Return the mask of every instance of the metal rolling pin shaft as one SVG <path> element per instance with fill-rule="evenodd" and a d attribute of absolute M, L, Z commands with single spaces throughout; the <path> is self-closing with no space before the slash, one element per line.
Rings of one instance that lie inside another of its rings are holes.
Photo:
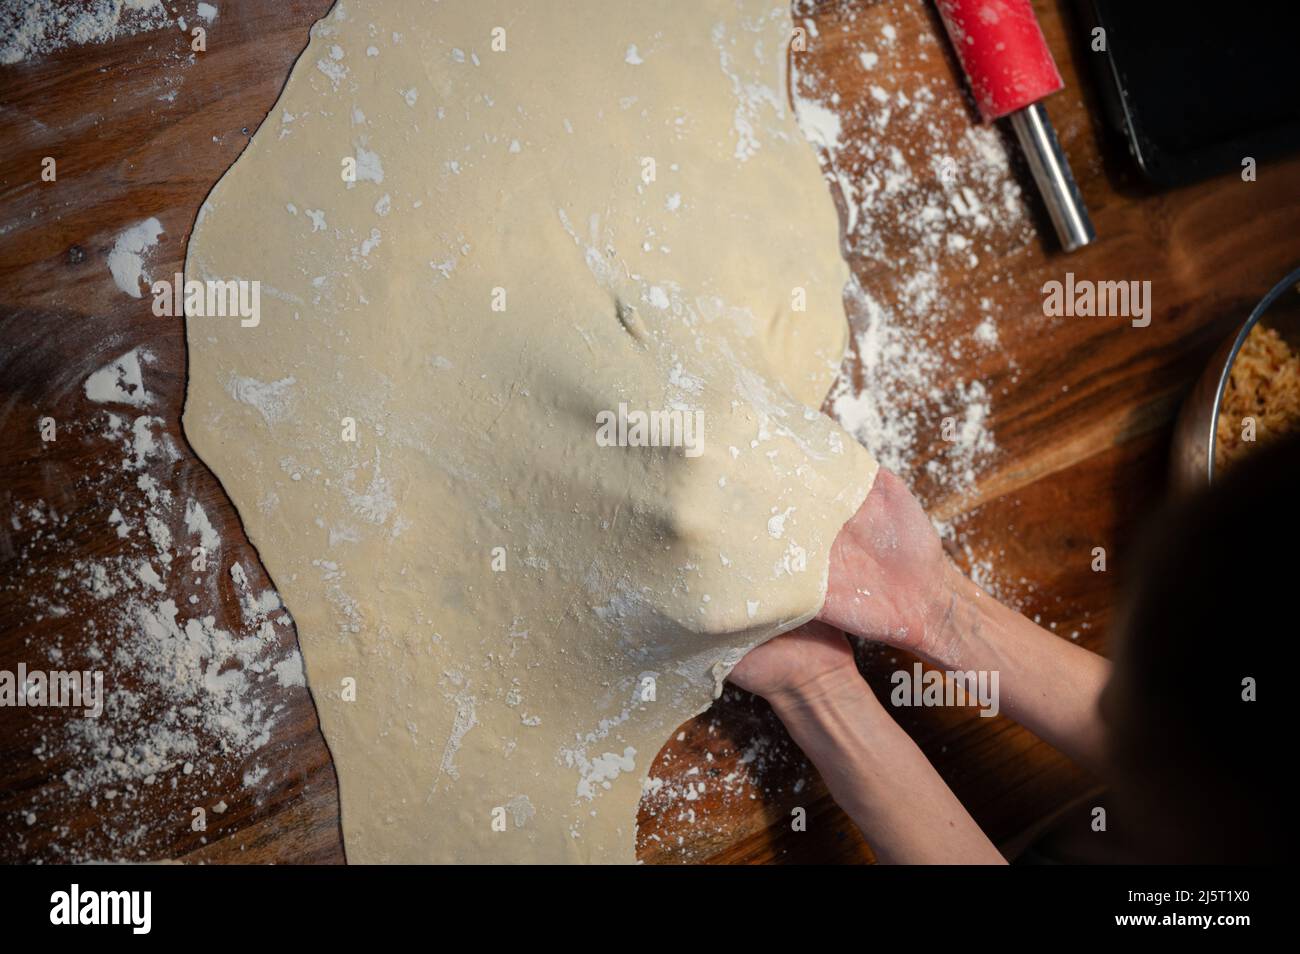
<path fill-rule="evenodd" d="M 1010 114 L 1008 118 L 1020 144 L 1063 249 L 1070 252 L 1089 244 L 1097 237 L 1076 182 L 1042 102 L 1036 102 Z"/>

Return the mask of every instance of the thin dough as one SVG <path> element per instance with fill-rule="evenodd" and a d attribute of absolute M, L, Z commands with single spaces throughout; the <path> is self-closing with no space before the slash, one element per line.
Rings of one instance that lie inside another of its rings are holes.
<path fill-rule="evenodd" d="M 341 3 L 319 24 L 270 117 L 203 206 L 188 249 L 187 278 L 261 280 L 261 323 L 244 328 L 237 318 L 187 317 L 190 377 L 184 425 L 192 444 L 226 486 L 297 624 L 310 685 L 339 774 L 345 847 L 352 862 L 495 861 L 633 861 L 636 810 L 644 775 L 670 732 L 709 705 L 721 680 L 747 649 L 814 616 L 824 599 L 830 542 L 869 492 L 876 463 L 818 408 L 841 362 L 846 340 L 836 214 L 813 151 L 800 134 L 785 94 L 789 10 L 763 2 L 532 3 L 468 0 L 430 6 L 375 0 Z M 701 412 L 703 449 L 598 445 L 597 414 L 627 410 Z M 356 181 L 342 178 L 345 158 L 356 159 Z"/>

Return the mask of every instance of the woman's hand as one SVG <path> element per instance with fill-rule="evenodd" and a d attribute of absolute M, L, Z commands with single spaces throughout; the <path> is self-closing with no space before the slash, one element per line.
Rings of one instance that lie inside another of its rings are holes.
<path fill-rule="evenodd" d="M 739 662 L 728 677 L 731 682 L 770 701 L 813 702 L 862 681 L 856 666 L 852 649 L 844 634 L 826 624 L 814 621 L 755 647 Z"/>
<path fill-rule="evenodd" d="M 946 556 L 931 521 L 903 481 L 882 467 L 869 494 L 857 513 L 842 528 L 832 546 L 827 597 L 818 618 L 849 633 L 922 653 L 939 639 L 951 612 L 955 569 Z"/>
<path fill-rule="evenodd" d="M 814 622 L 762 644 L 745 656 L 731 674 L 734 683 L 766 697 L 794 740 L 814 764 L 833 797 L 869 840 L 878 860 L 885 863 L 1003 863 L 1001 857 L 907 734 L 901 729 L 858 674 L 847 638 L 825 624 Z"/>
<path fill-rule="evenodd" d="M 732 683 L 771 700 L 809 701 L 861 682 L 851 648 L 842 631 L 919 652 L 932 647 L 945 626 L 953 599 L 955 572 L 927 515 L 901 480 L 882 468 L 863 505 L 840 531 L 831 549 L 828 591 L 818 622 L 811 623 L 757 647 L 741 660 L 729 677 Z"/>

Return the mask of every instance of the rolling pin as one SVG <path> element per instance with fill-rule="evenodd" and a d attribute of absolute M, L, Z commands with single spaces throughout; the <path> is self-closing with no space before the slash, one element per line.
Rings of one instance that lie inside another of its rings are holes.
<path fill-rule="evenodd" d="M 1026 157 L 1064 251 L 1071 252 L 1092 242 L 1096 235 L 1076 183 L 1041 100 L 1065 86 L 1028 0 L 936 0 L 936 5 L 966 75 L 982 118 L 988 123 L 1007 117 Z"/>

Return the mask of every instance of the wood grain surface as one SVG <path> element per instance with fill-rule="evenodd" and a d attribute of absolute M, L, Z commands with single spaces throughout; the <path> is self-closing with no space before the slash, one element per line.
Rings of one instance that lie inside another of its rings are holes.
<path fill-rule="evenodd" d="M 128 35 L 0 68 L 0 670 L 51 666 L 50 646 L 64 668 L 81 668 L 113 654 L 123 606 L 78 584 L 96 563 L 138 554 L 148 539 L 120 536 L 109 514 L 141 514 L 142 475 L 174 501 L 177 567 L 185 560 L 183 505 L 198 501 L 222 539 L 219 555 L 203 573 L 170 572 L 164 586 L 184 616 L 207 616 L 214 628 L 263 641 L 258 659 L 281 659 L 297 639 L 290 621 L 249 619 L 246 594 L 272 587 L 221 487 L 188 447 L 179 426 L 187 368 L 182 324 L 116 288 L 106 262 L 119 232 L 152 215 L 165 229 L 148 262 L 156 277 L 178 272 L 198 206 L 268 113 L 326 0 L 226 1 L 209 29 L 208 51 L 193 54 L 179 29 Z M 1127 566 L 1125 555 L 1145 516 L 1166 497 L 1168 446 L 1174 414 L 1211 352 L 1274 282 L 1300 261 L 1300 159 L 1264 164 L 1255 183 L 1229 176 L 1169 193 L 1148 191 L 1101 117 L 1080 28 L 1067 4 L 1034 3 L 1068 87 L 1047 103 L 1101 238 L 1069 258 L 1060 254 L 1022 166 L 1009 173 L 1024 191 L 1029 216 L 985 229 L 973 254 L 934 260 L 944 319 L 908 310 L 918 209 L 880 196 L 849 262 L 870 299 L 891 306 L 901 326 L 945 356 L 936 378 L 981 382 L 990 396 L 989 430 L 997 448 L 965 483 L 944 480 L 940 408 L 916 401 L 916 445 L 903 471 L 934 515 L 947 523 L 954 557 L 981 569 L 1002 596 L 1061 635 L 1102 652 Z M 252 674 L 244 702 L 264 713 L 267 736 L 250 748 L 199 725 L 190 732 L 189 775 L 170 765 L 149 781 L 127 772 L 121 784 L 96 774 L 96 744 L 67 745 L 72 711 L 0 708 L 0 862 L 178 858 L 197 862 L 342 862 L 335 774 L 306 688 L 281 684 L 269 670 Z M 642 802 L 637 852 L 645 862 L 862 862 L 872 853 L 760 700 L 732 691 L 668 742 L 651 771 L 663 786 Z M 948 149 L 956 154 L 975 119 L 937 21 L 923 0 L 843 1 L 810 7 L 809 49 L 795 54 L 803 81 L 841 117 L 839 172 L 856 181 L 882 174 L 896 146 L 921 189 L 943 190 L 931 159 Z M 993 840 L 1012 854 L 1098 784 L 1043 743 L 1002 717 L 983 720 L 971 710 L 907 710 L 899 718 Z M 169 435 L 176 451 L 138 462 L 83 391 L 87 376 L 135 347 L 153 355 L 144 370 L 159 441 Z M 1113 320 L 1044 318 L 1041 287 L 1067 271 L 1098 280 L 1150 280 L 1154 307 L 1149 328 Z M 937 123 L 912 125 L 881 113 L 881 88 L 887 97 L 924 88 Z M 889 671 L 911 661 L 888 649 L 864 648 L 861 666 L 879 692 Z M 997 322 L 997 347 L 957 348 L 989 314 Z M 142 712 L 166 706 L 148 682 L 125 672 Z M 808 831 L 791 831 L 792 808 L 807 808 Z M 58 159 L 57 182 L 39 178 L 45 156 Z M 848 371 L 859 387 L 870 379 L 855 353 Z M 1108 571 L 1089 567 L 1096 546 L 1107 548 Z M 57 423 L 57 440 L 41 440 L 45 417 Z M 862 50 L 878 50 L 879 62 L 866 74 Z M 193 830 L 194 808 L 205 810 L 207 830 Z M 850 319 L 860 331 L 870 318 L 855 306 Z M 246 586 L 227 572 L 235 562 L 247 572 Z"/>

